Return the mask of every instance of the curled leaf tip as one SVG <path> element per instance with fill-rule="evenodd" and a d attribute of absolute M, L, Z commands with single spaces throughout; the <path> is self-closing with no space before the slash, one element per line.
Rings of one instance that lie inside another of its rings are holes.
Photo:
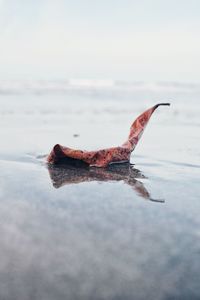
<path fill-rule="evenodd" d="M 156 104 L 154 107 L 155 109 L 160 106 L 170 106 L 172 104 L 168 103 L 158 103 L 160 104 Z"/>

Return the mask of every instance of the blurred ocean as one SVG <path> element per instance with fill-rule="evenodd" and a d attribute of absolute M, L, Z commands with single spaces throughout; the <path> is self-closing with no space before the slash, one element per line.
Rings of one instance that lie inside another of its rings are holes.
<path fill-rule="evenodd" d="M 109 80 L 72 80 L 42 81 L 0 81 L 0 183 L 0 258 L 0 299 L 138 299 L 199 299 L 200 256 L 200 182 L 200 84 L 126 82 Z M 119 145 L 126 141 L 131 123 L 143 111 L 159 102 L 171 102 L 171 107 L 161 107 L 155 112 L 131 158 L 135 171 L 117 169 L 109 171 L 88 171 L 69 169 L 65 167 L 49 169 L 45 163 L 45 156 L 56 143 L 76 148 L 95 149 Z M 156 199 L 162 202 L 151 201 Z"/>
<path fill-rule="evenodd" d="M 179 93 L 183 92 L 190 93 L 200 92 L 200 84 L 185 83 L 175 82 L 153 82 L 155 83 L 137 82 L 129 81 L 105 79 L 106 80 L 99 80 L 91 79 L 93 80 L 79 79 L 71 79 L 67 80 L 0 80 L 0 94 L 46 94 L 51 93 L 65 94 L 69 92 L 73 92 L 77 94 L 80 91 L 82 94 L 84 91 L 88 93 L 97 92 L 105 94 L 106 93 L 116 93 L 116 97 L 120 93 L 131 94 L 138 91 L 142 92 L 165 92 L 167 93 L 172 92 Z"/>

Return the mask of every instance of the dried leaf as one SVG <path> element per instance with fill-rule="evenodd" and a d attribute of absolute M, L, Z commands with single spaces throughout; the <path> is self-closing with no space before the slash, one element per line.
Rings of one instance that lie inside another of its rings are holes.
<path fill-rule="evenodd" d="M 122 146 L 103 149 L 95 151 L 86 151 L 73 149 L 56 144 L 47 158 L 47 162 L 50 163 L 55 164 L 65 159 L 82 161 L 84 165 L 85 164 L 90 166 L 101 167 L 105 167 L 112 163 L 116 163 L 129 162 L 131 153 L 135 148 L 142 135 L 147 124 L 151 116 L 156 109 L 161 105 L 171 105 L 168 103 L 161 103 L 154 106 L 143 113 L 135 120 L 131 126 L 129 135 L 127 140 Z"/>

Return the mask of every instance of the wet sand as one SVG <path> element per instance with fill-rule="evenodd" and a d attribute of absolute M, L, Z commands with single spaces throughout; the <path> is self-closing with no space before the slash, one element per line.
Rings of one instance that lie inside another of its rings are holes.
<path fill-rule="evenodd" d="M 0 96 L 0 136 L 1 142 L 0 157 L 1 177 L 0 192 L 0 256 L 0 299 L 170 299 L 199 299 L 200 295 L 199 279 L 200 275 L 200 222 L 199 218 L 200 204 L 199 198 L 200 192 L 199 178 L 200 172 L 199 111 L 198 94 L 191 91 L 166 91 L 135 91 L 124 98 L 120 93 L 118 97 L 107 91 L 85 93 L 65 93 L 61 95 L 38 95 L 28 94 Z M 118 145 L 126 140 L 131 123 L 139 113 L 158 102 L 171 99 L 171 108 L 161 109 L 153 115 L 140 142 L 132 155 L 131 162 L 134 165 L 112 166 L 106 170 L 62 165 L 53 167 L 45 164 L 44 157 L 56 143 L 78 148 L 93 149 Z"/>

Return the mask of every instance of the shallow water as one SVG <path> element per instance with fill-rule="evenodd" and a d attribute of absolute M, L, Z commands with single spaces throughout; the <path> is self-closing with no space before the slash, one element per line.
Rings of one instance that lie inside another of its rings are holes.
<path fill-rule="evenodd" d="M 130 91 L 123 96 L 123 92 L 111 90 L 73 91 L 53 95 L 28 93 L 0 95 L 0 138 L 1 142 L 0 157 L 0 237 L 0 299 L 166 299 L 200 299 L 200 264 L 199 260 L 200 250 L 200 187 L 199 182 L 200 168 L 199 115 L 200 111 L 199 92 L 185 89 L 166 90 L 148 90 Z M 171 99 L 171 108 L 160 107 L 152 117 L 140 142 L 132 156 L 131 162 L 135 166 L 111 166 L 108 170 L 90 169 L 61 166 L 48 168 L 44 161 L 44 157 L 56 143 L 78 148 L 93 149 L 118 145 L 126 140 L 131 123 L 139 113 L 154 104 Z"/>

